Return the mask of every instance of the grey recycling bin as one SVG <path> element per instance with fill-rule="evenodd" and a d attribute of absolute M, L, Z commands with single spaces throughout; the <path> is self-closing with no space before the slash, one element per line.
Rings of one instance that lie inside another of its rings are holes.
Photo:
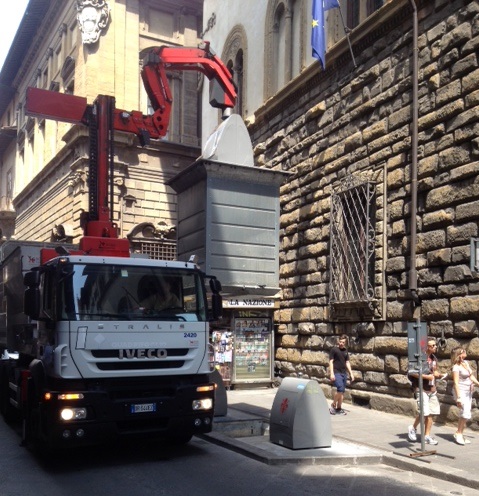
<path fill-rule="evenodd" d="M 293 378 L 284 378 L 278 390 L 273 403 L 270 419 L 270 442 L 292 449 L 300 449 L 330 447 L 332 442 L 331 420 L 327 401 L 317 381 Z"/>

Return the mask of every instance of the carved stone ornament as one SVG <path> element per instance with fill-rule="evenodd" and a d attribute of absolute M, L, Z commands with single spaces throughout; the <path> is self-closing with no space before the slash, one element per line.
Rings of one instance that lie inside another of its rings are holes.
<path fill-rule="evenodd" d="M 110 17 L 110 8 L 108 4 L 105 0 L 77 0 L 77 19 L 80 30 L 82 34 L 82 40 L 83 44 L 93 44 L 97 42 L 101 34 L 108 24 Z"/>
<path fill-rule="evenodd" d="M 168 240 L 168 239 L 172 240 L 176 239 L 176 227 L 162 221 L 158 223 L 158 227 L 155 227 L 153 223 L 145 222 L 138 224 L 127 234 L 127 238 L 131 241 L 137 241 L 147 239 Z"/>

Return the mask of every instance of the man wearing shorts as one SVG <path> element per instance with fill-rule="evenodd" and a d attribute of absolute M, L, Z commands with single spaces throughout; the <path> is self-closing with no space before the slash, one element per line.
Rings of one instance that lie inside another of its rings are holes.
<path fill-rule="evenodd" d="M 431 445 L 437 445 L 438 441 L 431 435 L 431 431 L 434 417 L 440 414 L 440 405 L 437 397 L 435 379 L 443 376 L 437 370 L 437 358 L 435 354 L 437 347 L 435 339 L 427 339 L 427 367 L 425 371 L 422 375 L 423 387 L 423 406 L 425 443 Z M 417 441 L 417 428 L 420 422 L 419 374 L 419 370 L 410 370 L 408 375 L 413 385 L 417 402 L 418 413 L 413 424 L 408 427 L 408 439 L 412 442 Z"/>
<path fill-rule="evenodd" d="M 331 349 L 329 357 L 329 365 L 330 379 L 336 388 L 336 392 L 333 398 L 333 402 L 330 409 L 330 415 L 346 415 L 346 412 L 342 408 L 342 404 L 348 376 L 348 372 L 352 382 L 354 378 L 350 364 L 348 352 L 346 348 L 348 341 L 348 337 L 345 335 L 341 335 L 338 341 L 338 345 Z"/>

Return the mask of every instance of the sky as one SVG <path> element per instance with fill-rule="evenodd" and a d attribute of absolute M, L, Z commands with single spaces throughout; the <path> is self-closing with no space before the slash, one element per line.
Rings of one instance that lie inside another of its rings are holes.
<path fill-rule="evenodd" d="M 11 2 L 7 2 L 4 0 L 0 8 L 0 68 L 2 67 L 16 33 L 17 29 L 22 18 L 29 0 L 15 0 Z"/>

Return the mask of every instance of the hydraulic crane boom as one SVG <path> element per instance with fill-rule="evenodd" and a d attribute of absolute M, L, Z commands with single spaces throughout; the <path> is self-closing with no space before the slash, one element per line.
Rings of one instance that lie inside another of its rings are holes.
<path fill-rule="evenodd" d="M 214 107 L 224 109 L 234 107 L 236 99 L 236 89 L 229 70 L 210 48 L 209 43 L 205 43 L 202 48 L 184 48 L 180 49 L 166 46 L 150 48 L 143 59 L 144 64 L 141 74 L 144 86 L 151 102 L 154 112 L 151 118 L 159 136 L 165 136 L 168 126 L 171 109 L 172 97 L 166 74 L 167 69 L 173 69 L 183 71 L 197 71 L 203 73 L 213 84 L 210 93 L 210 104 Z"/>
<path fill-rule="evenodd" d="M 99 95 L 92 105 L 88 104 L 86 98 L 34 88 L 27 88 L 26 113 L 34 117 L 49 118 L 70 123 L 89 125 L 90 132 L 89 212 L 83 220 L 84 237 L 80 240 L 80 247 L 85 253 L 124 256 L 128 256 L 128 240 L 118 240 L 117 226 L 112 222 L 113 192 L 113 134 L 115 130 L 136 134 L 142 146 L 148 144 L 150 139 L 159 139 L 167 134 L 171 111 L 172 97 L 166 70 L 193 71 L 201 72 L 211 81 L 210 102 L 212 106 L 222 109 L 234 107 L 237 94 L 232 76 L 228 69 L 209 47 L 209 43 L 205 42 L 198 48 L 161 46 L 148 49 L 145 53 L 141 75 L 144 86 L 154 111 L 152 115 L 145 116 L 139 111 L 127 111 L 115 108 L 115 99 L 111 96 Z"/>
<path fill-rule="evenodd" d="M 118 131 L 122 131 L 136 134 L 142 143 L 150 138 L 158 139 L 163 137 L 167 134 L 172 103 L 172 97 L 166 72 L 168 69 L 183 71 L 195 71 L 203 73 L 212 83 L 210 94 L 210 102 L 213 107 L 224 109 L 234 107 L 237 95 L 236 87 L 230 72 L 221 60 L 211 50 L 208 42 L 204 42 L 199 48 L 161 46 L 151 48 L 145 51 L 141 75 L 146 92 L 154 110 L 154 114 L 147 116 L 138 111 L 127 111 L 114 108 L 113 113 L 113 128 Z M 50 118 L 66 122 L 87 124 L 85 112 L 88 105 L 86 98 L 33 88 L 28 88 L 26 111 L 28 115 L 44 118 Z"/>

